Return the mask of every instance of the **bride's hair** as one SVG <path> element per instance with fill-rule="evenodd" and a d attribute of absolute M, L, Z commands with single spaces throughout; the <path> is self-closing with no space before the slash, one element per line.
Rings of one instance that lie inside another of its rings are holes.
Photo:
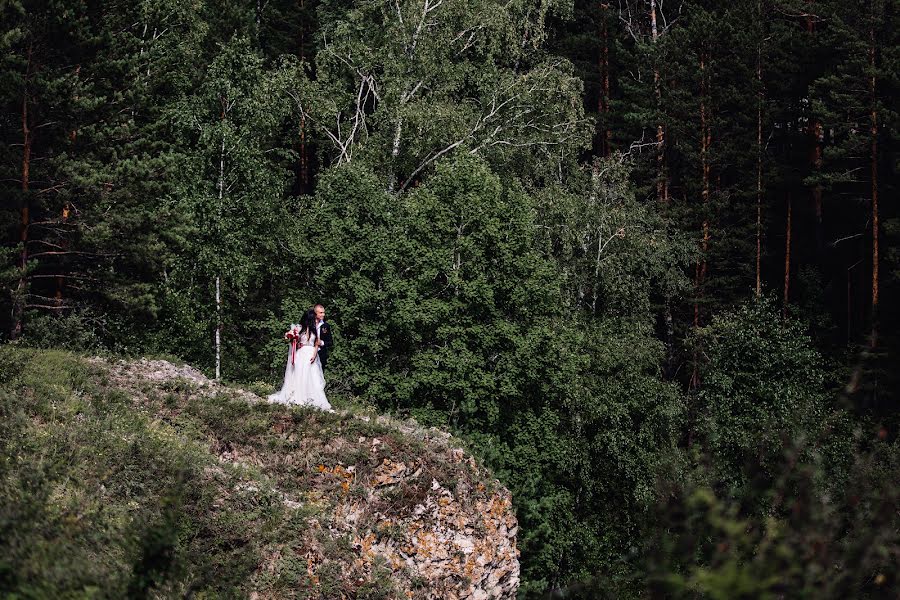
<path fill-rule="evenodd" d="M 317 339 L 316 316 L 314 309 L 310 309 L 305 312 L 301 318 L 301 328 L 300 335 L 306 333 L 312 337 Z"/>

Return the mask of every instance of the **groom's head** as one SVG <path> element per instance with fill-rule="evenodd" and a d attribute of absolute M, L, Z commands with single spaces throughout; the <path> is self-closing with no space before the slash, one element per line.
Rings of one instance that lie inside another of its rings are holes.
<path fill-rule="evenodd" d="M 315 314 L 318 321 L 325 321 L 325 307 L 321 304 L 316 304 L 314 307 Z"/>

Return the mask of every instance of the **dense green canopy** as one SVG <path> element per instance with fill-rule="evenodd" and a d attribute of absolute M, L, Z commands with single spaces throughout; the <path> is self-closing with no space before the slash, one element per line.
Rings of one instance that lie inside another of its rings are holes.
<path fill-rule="evenodd" d="M 854 480 L 871 507 L 882 501 L 896 459 L 900 273 L 897 153 L 900 136 L 900 3 L 896 0 L 669 0 L 506 2 L 491 0 L 267 0 L 249 4 L 227 0 L 12 1 L 0 2 L 0 134 L 2 337 L 10 343 L 98 352 L 174 355 L 226 380 L 272 386 L 284 365 L 282 330 L 313 302 L 325 303 L 337 342 L 328 365 L 329 392 L 339 407 L 360 403 L 457 431 L 512 491 L 521 525 L 523 597 L 561 590 L 626 597 L 688 594 L 713 597 L 736 581 L 763 579 L 745 597 L 783 597 L 795 589 L 837 598 L 847 589 L 786 570 L 760 548 L 771 530 L 792 528 L 778 543 L 797 553 L 816 529 L 790 520 L 784 498 L 797 494 L 817 519 L 853 511 L 846 487 Z M 882 549 L 864 559 L 846 553 L 865 544 L 867 532 L 829 529 L 820 540 L 830 551 L 803 560 L 835 570 L 861 595 L 883 597 L 896 578 L 877 579 L 898 555 L 895 513 Z M 741 552 L 710 551 L 724 527 Z"/>

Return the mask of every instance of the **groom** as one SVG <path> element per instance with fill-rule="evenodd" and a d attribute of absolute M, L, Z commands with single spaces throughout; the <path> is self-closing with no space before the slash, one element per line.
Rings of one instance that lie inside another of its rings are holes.
<path fill-rule="evenodd" d="M 329 351 L 333 346 L 333 340 L 331 326 L 325 320 L 325 307 L 321 304 L 315 304 L 314 309 L 316 320 L 317 336 L 321 343 L 318 352 L 318 356 L 321 362 L 323 371 L 325 369 Z"/>

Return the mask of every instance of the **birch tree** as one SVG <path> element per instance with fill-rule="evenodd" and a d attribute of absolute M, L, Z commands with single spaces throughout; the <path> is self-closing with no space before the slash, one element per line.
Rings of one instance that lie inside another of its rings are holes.
<path fill-rule="evenodd" d="M 205 81 L 196 94 L 186 99 L 175 116 L 192 151 L 186 156 L 181 187 L 176 201 L 189 217 L 193 228 L 192 240 L 186 247 L 177 276 L 182 284 L 195 281 L 194 275 L 200 275 L 206 284 L 193 283 L 194 293 L 207 295 L 205 301 L 198 297 L 199 304 L 210 308 L 203 321 L 212 324 L 213 367 L 216 379 L 222 376 L 223 348 L 227 346 L 223 337 L 229 301 L 239 303 L 245 298 L 250 284 L 277 254 L 279 245 L 286 243 L 287 207 L 282 198 L 288 175 L 278 162 L 279 150 L 270 137 L 283 114 L 259 55 L 252 51 L 247 40 L 236 39 L 224 45 L 207 72 Z"/>
<path fill-rule="evenodd" d="M 348 10 L 329 4 L 322 9 L 333 18 L 321 30 L 321 46 L 315 60 L 315 81 L 298 64 L 285 64 L 288 92 L 299 114 L 325 142 L 327 160 L 336 165 L 363 159 L 384 178 L 386 190 L 400 193 L 421 180 L 439 160 L 459 152 L 499 161 L 525 154 L 547 158 L 563 148 L 576 148 L 585 143 L 589 134 L 580 103 L 581 86 L 567 61 L 540 53 L 546 15 L 556 7 L 551 3 L 537 7 L 525 2 L 500 3 L 493 0 L 385 0 L 351 5 Z"/>

